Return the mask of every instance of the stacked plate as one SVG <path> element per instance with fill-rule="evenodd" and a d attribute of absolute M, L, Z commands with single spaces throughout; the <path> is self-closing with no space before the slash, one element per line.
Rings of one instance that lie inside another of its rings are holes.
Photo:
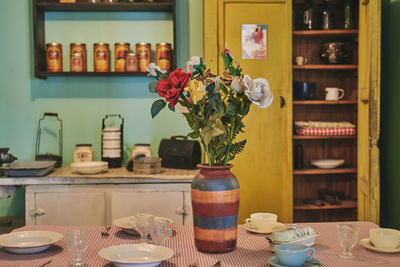
<path fill-rule="evenodd" d="M 117 127 L 108 127 L 103 129 L 102 134 L 102 160 L 104 160 L 108 162 L 109 163 L 109 167 L 120 167 L 120 162 L 122 158 L 122 146 L 121 141 L 122 137 L 121 128 Z"/>

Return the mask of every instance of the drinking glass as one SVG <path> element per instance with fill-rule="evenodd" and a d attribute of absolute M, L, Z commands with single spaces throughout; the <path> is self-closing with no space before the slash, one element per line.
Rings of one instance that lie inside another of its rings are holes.
<path fill-rule="evenodd" d="M 88 246 L 88 239 L 89 231 L 87 230 L 83 230 L 75 229 L 66 233 L 66 239 L 68 250 L 72 253 L 73 257 L 69 264 L 71 265 L 78 266 L 84 265 L 87 263 L 82 259 L 82 255 L 86 250 Z"/>
<path fill-rule="evenodd" d="M 150 232 L 151 238 L 156 245 L 158 245 L 162 246 L 166 240 L 172 236 L 172 229 L 170 221 L 160 220 L 159 221 L 155 221 L 150 227 Z"/>
<path fill-rule="evenodd" d="M 134 220 L 130 220 L 129 225 L 135 230 L 139 233 L 141 237 L 139 241 L 139 243 L 148 243 L 148 236 L 150 233 L 150 226 L 154 221 L 154 215 L 145 213 L 139 213 L 134 216 Z"/>
<path fill-rule="evenodd" d="M 355 257 L 353 253 L 350 250 L 354 247 L 358 240 L 358 234 L 360 229 L 358 226 L 347 224 L 340 224 L 338 225 L 337 226 L 337 235 L 338 241 L 341 246 L 343 249 L 342 253 L 339 256 L 343 258 L 353 258 Z"/>

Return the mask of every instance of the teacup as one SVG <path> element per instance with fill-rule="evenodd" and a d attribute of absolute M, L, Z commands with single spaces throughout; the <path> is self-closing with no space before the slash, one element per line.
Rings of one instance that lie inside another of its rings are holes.
<path fill-rule="evenodd" d="M 259 230 L 267 230 L 272 229 L 276 226 L 277 220 L 278 215 L 271 213 L 252 213 L 249 218 L 246 219 L 246 223 L 252 227 L 253 227 Z"/>
<path fill-rule="evenodd" d="M 314 249 L 305 245 L 301 244 L 284 244 L 280 245 L 276 245 L 274 249 L 275 251 L 276 256 L 279 263 L 285 266 L 302 266 L 305 262 L 306 261 L 310 261 L 313 259 L 314 253 Z M 311 254 L 309 257 L 308 255 L 311 250 Z"/>
<path fill-rule="evenodd" d="M 390 249 L 394 249 L 400 246 L 400 231 L 392 229 L 384 228 L 374 228 L 369 230 L 370 241 L 372 242 L 375 247 L 379 248 Z"/>
<path fill-rule="evenodd" d="M 295 58 L 295 61 L 297 65 L 301 65 L 309 63 L 308 62 L 307 58 L 306 58 L 302 56 L 299 56 Z"/>
<path fill-rule="evenodd" d="M 340 88 L 332 87 L 329 87 L 325 88 L 325 99 L 328 101 L 337 101 L 343 98 L 344 96 L 344 90 Z"/>

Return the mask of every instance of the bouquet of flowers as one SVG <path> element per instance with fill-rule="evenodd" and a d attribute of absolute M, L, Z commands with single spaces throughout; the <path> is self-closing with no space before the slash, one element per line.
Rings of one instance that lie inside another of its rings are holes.
<path fill-rule="evenodd" d="M 207 155 L 209 166 L 225 166 L 239 154 L 244 148 L 247 140 L 235 141 L 236 136 L 244 129 L 243 119 L 248 113 L 252 103 L 261 108 L 266 108 L 272 104 L 273 96 L 268 81 L 263 78 L 252 79 L 249 75 L 243 75 L 240 65 L 233 57 L 229 49 L 221 53 L 225 66 L 225 72 L 220 76 L 212 74 L 200 57 L 194 55 L 187 63 L 187 72 L 179 68 L 168 74 L 153 63 L 147 67 L 149 75 L 157 79 L 149 84 L 150 91 L 158 94 L 162 99 L 157 100 L 152 104 L 151 113 L 153 118 L 168 104 L 170 110 L 175 111 L 175 106 L 179 103 L 181 112 L 185 117 L 192 131 L 187 135 L 194 139 L 199 139 Z"/>

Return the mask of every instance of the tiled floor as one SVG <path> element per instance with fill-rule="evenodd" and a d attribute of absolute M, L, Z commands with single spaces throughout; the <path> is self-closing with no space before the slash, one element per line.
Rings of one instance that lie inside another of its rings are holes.
<path fill-rule="evenodd" d="M 25 225 L 25 217 L 21 216 L 11 216 L 7 217 L 0 217 L 0 234 L 3 234 L 11 232 L 14 229 L 19 228 Z"/>

